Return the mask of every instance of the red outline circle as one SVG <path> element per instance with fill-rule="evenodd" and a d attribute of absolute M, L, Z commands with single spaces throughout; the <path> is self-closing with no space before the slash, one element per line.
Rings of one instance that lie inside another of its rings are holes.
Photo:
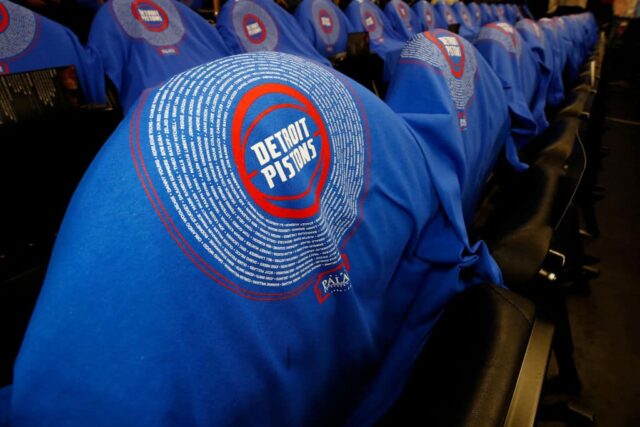
<path fill-rule="evenodd" d="M 406 18 L 408 15 L 405 5 L 403 3 L 399 2 L 397 6 L 397 9 L 399 14 L 402 18 Z"/>
<path fill-rule="evenodd" d="M 10 71 L 8 63 L 4 62 L 0 62 L 0 75 L 5 75 L 9 74 Z"/>
<path fill-rule="evenodd" d="M 377 29 L 377 21 L 375 17 L 371 12 L 367 10 L 367 11 L 364 12 L 364 18 L 363 23 L 367 32 L 372 33 Z M 373 26 L 371 29 L 367 27 L 366 22 L 366 18 L 368 17 L 372 18 L 373 22 Z"/>
<path fill-rule="evenodd" d="M 169 19 L 167 14 L 164 9 L 151 0 L 134 0 L 131 6 L 131 10 L 133 15 L 135 19 L 143 25 L 148 31 L 155 32 L 161 32 L 167 29 L 169 24 Z M 160 27 L 154 27 L 149 24 L 139 15 L 138 8 L 141 5 L 146 5 L 153 8 L 159 12 L 163 21 Z"/>
<path fill-rule="evenodd" d="M 443 31 L 439 31 L 436 33 L 441 34 L 439 33 L 445 34 L 450 37 L 455 37 L 461 50 L 460 65 L 456 65 L 452 62 L 448 53 L 446 49 L 437 37 L 432 34 L 428 32 L 424 32 L 424 35 L 438 47 L 443 54 L 449 65 L 452 75 L 457 78 L 461 78 L 464 73 L 465 65 L 465 53 L 464 46 L 459 37 L 451 33 Z"/>
<path fill-rule="evenodd" d="M 0 33 L 3 33 L 6 29 L 8 27 L 10 18 L 7 10 L 5 6 L 1 3 L 0 4 Z"/>
<path fill-rule="evenodd" d="M 247 13 L 243 18 L 242 24 L 244 33 L 248 41 L 249 41 L 253 44 L 260 44 L 264 42 L 267 36 L 267 32 L 266 27 L 262 20 L 255 15 L 251 13 Z M 248 33 L 247 28 L 247 21 L 252 17 L 259 26 L 261 30 L 261 34 L 258 39 Z"/>
<path fill-rule="evenodd" d="M 501 22 L 499 23 L 503 25 L 507 25 L 512 29 L 512 33 L 507 32 L 509 31 L 504 30 L 502 26 L 497 23 L 492 23 L 487 25 L 496 29 L 504 34 L 508 37 L 511 38 L 514 48 L 517 48 L 518 44 L 517 34 L 516 33 L 516 29 L 512 26 L 509 24 L 505 22 Z"/>
<path fill-rule="evenodd" d="M 291 87 L 278 83 L 265 83 L 249 90 L 239 102 L 232 122 L 231 137 L 232 151 L 241 181 L 252 200 L 264 211 L 278 218 L 297 219 L 308 218 L 318 213 L 320 206 L 320 199 L 328 178 L 330 165 L 331 153 L 328 133 L 320 114 L 315 107 L 302 93 Z M 320 136 L 321 145 L 318 164 L 314 170 L 309 185 L 305 191 L 297 195 L 291 196 L 272 196 L 264 193 L 254 185 L 251 180 L 256 172 L 247 170 L 245 159 L 245 150 L 248 138 L 255 125 L 268 114 L 281 108 L 291 108 L 298 109 L 310 116 L 318 128 L 316 135 Z M 242 130 L 248 110 L 262 96 L 278 93 L 291 97 L 302 105 L 290 104 L 281 104 L 273 106 L 257 116 L 248 128 L 244 136 Z M 312 194 L 313 184 L 317 179 L 317 185 L 313 194 L 314 200 L 313 204 L 304 208 L 286 208 L 276 205 L 271 201 L 299 200 Z"/>
<path fill-rule="evenodd" d="M 318 16 L 320 20 L 320 27 L 322 31 L 326 34 L 328 34 L 332 33 L 334 29 L 334 25 L 333 20 L 329 12 L 325 9 L 320 9 Z M 330 23 L 330 27 L 325 27 L 322 23 L 322 18 L 325 17 L 329 19 Z M 323 15 L 323 11 L 324 13 L 326 15 Z"/>

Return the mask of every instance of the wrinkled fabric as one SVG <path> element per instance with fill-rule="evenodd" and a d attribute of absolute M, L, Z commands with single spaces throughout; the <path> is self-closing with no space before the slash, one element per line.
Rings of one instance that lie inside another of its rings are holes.
<path fill-rule="evenodd" d="M 87 102 L 102 104 L 106 102 L 103 67 L 99 59 L 91 49 L 84 49 L 75 35 L 69 29 L 30 10 L 14 3 L 4 0 L 0 0 L 0 75 L 24 72 L 73 65 Z"/>
<path fill-rule="evenodd" d="M 469 246 L 463 227 L 438 198 L 425 149 L 409 126 L 369 91 L 331 70 L 301 58 L 272 51 L 232 56 L 188 70 L 155 89 L 146 91 L 99 153 L 74 194 L 57 239 L 47 275 L 16 363 L 11 396 L 12 426 L 51 424 L 71 426 L 137 425 L 372 425 L 399 395 L 442 307 L 465 288 L 481 281 L 501 282 L 499 271 L 481 243 Z"/>
<path fill-rule="evenodd" d="M 158 85 L 173 75 L 200 64 L 229 55 L 227 48 L 214 27 L 186 6 L 172 0 L 109 0 L 98 12 L 93 21 L 88 41 L 88 47 L 92 49 L 100 56 L 106 73 L 117 89 L 121 106 L 126 113 L 144 89 Z"/>

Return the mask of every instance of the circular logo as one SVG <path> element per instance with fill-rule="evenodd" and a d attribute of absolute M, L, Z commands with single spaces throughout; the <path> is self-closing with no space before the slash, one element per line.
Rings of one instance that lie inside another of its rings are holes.
<path fill-rule="evenodd" d="M 315 284 L 320 276 L 341 266 L 344 247 L 356 232 L 366 191 L 369 138 L 366 121 L 349 88 L 331 72 L 305 59 L 274 52 L 259 52 L 249 55 L 236 55 L 196 67 L 178 75 L 141 99 L 135 114 L 131 116 L 134 136 L 130 141 L 136 171 L 155 212 L 186 259 L 213 282 L 247 298 L 269 301 L 294 297 Z M 161 118 L 175 113 L 177 108 L 181 117 L 168 127 Z"/>
<path fill-rule="evenodd" d="M 473 26 L 472 25 L 469 14 L 468 14 L 466 10 L 462 9 L 461 10 L 461 14 L 463 22 L 469 27 Z"/>
<path fill-rule="evenodd" d="M 271 51 L 276 49 L 279 41 L 279 32 L 273 19 L 269 13 L 262 7 L 256 3 L 251 1 L 238 1 L 233 4 L 232 17 L 233 30 L 239 35 L 238 39 L 246 52 L 266 51 Z"/>
<path fill-rule="evenodd" d="M 39 33 L 39 22 L 34 13 L 27 9 L 10 2 L 0 2 L 0 58 L 8 59 L 9 58 L 17 59 L 17 57 L 25 54 L 34 45 Z"/>
<path fill-rule="evenodd" d="M 320 199 L 328 177 L 331 157 L 329 139 L 326 127 L 319 113 L 312 103 L 299 91 L 289 86 L 277 83 L 266 83 L 250 89 L 240 100 L 232 122 L 232 132 L 231 137 L 233 154 L 240 180 L 254 203 L 268 213 L 278 218 L 291 219 L 309 218 L 317 214 L 320 208 Z M 289 123 L 285 126 L 279 125 L 266 135 L 255 135 L 254 129 L 262 120 L 271 123 Z M 262 97 L 279 95 L 280 103 L 261 108 L 259 102 Z M 280 117 L 293 116 L 301 118 L 284 120 Z M 250 123 L 247 118 L 250 112 L 254 118 Z"/>
<path fill-rule="evenodd" d="M 8 26 L 9 22 L 9 15 L 7 10 L 4 5 L 0 2 L 0 33 L 4 32 Z"/>
<path fill-rule="evenodd" d="M 374 32 L 377 28 L 377 23 L 376 19 L 372 13 L 368 11 L 367 10 L 364 14 L 364 23 L 365 27 L 368 32 Z"/>
<path fill-rule="evenodd" d="M 430 28 L 433 22 L 433 15 L 431 11 L 427 9 L 425 11 L 425 16 L 426 22 Z"/>
<path fill-rule="evenodd" d="M 158 5 L 151 0 L 134 0 L 131 6 L 131 8 L 134 18 L 143 25 L 146 30 L 153 32 L 161 32 L 167 29 L 169 25 L 169 19 L 166 12 Z"/>
<path fill-rule="evenodd" d="M 455 19 L 451 10 L 447 9 L 445 11 L 445 15 L 447 23 L 449 24 L 453 24 L 455 23 Z"/>
<path fill-rule="evenodd" d="M 320 27 L 322 31 L 326 34 L 330 34 L 334 29 L 334 25 L 333 20 L 329 12 L 325 9 L 321 9 L 318 15 Z"/>
<path fill-rule="evenodd" d="M 136 39 L 141 39 L 155 47 L 164 47 L 173 46 L 180 43 L 185 33 L 184 24 L 173 0 L 119 0 L 111 0 L 106 3 L 111 9 L 116 19 L 127 36 Z"/>
<path fill-rule="evenodd" d="M 398 11 L 400 15 L 403 19 L 407 17 L 408 13 L 407 12 L 406 7 L 403 3 L 399 2 L 397 8 Z"/>
<path fill-rule="evenodd" d="M 9 74 L 9 66 L 8 64 L 4 62 L 0 62 L 0 75 L 4 75 Z"/>
<path fill-rule="evenodd" d="M 258 17 L 250 13 L 245 15 L 242 21 L 243 30 L 246 37 L 248 41 L 254 44 L 259 44 L 263 43 L 266 38 L 267 34 L 266 26 L 264 24 Z"/>
<path fill-rule="evenodd" d="M 425 34 L 441 51 L 449 66 L 451 74 L 457 79 L 459 79 L 464 75 L 465 61 L 465 51 L 464 46 L 456 36 L 450 33 L 441 31 L 436 31 L 434 34 L 426 33 Z"/>

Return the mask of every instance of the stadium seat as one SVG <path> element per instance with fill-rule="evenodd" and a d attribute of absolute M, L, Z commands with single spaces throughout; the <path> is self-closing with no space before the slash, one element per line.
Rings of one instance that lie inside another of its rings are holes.
<path fill-rule="evenodd" d="M 421 24 L 421 29 L 424 31 L 428 31 L 437 28 L 446 28 L 446 25 L 441 27 L 442 23 L 440 21 L 438 13 L 433 7 L 429 1 L 425 0 L 419 0 L 412 4 L 412 8 L 415 12 L 417 17 Z"/>
<path fill-rule="evenodd" d="M 371 51 L 375 53 L 383 59 L 384 63 L 384 80 L 387 81 L 390 79 L 405 41 L 405 39 L 395 31 L 384 13 L 370 0 L 352 0 L 346 8 L 345 13 L 349 19 L 354 30 L 362 32 L 368 32 L 369 36 Z"/>
<path fill-rule="evenodd" d="M 306 36 L 320 53 L 327 58 L 334 58 L 338 55 L 345 55 L 347 51 L 348 34 L 354 32 L 349 21 L 339 7 L 329 0 L 304 0 L 296 7 L 295 14 L 300 27 Z"/>
<path fill-rule="evenodd" d="M 217 19 L 217 26 L 221 35 L 233 53 L 272 51 L 287 53 L 310 59 L 324 65 L 330 66 L 331 62 L 324 55 L 319 52 L 305 35 L 305 31 L 299 26 L 295 18 L 272 0 L 228 0 L 223 4 Z"/>
<path fill-rule="evenodd" d="M 444 24 L 441 28 L 454 28 L 452 27 L 461 24 L 450 6 L 443 0 L 439 0 L 434 3 L 434 8 L 439 14 Z"/>
<path fill-rule="evenodd" d="M 512 129 L 517 148 L 528 143 L 548 126 L 544 111 L 549 77 L 548 70 L 540 69 L 534 55 L 523 42 L 522 38 L 513 26 L 504 22 L 498 22 L 483 26 L 475 42 L 475 46 L 491 66 L 501 80 L 507 97 L 512 119 Z M 510 161 L 517 165 L 516 156 L 510 156 Z"/>
<path fill-rule="evenodd" d="M 10 1 L 0 0 L 0 75 L 73 65 L 84 95 L 89 103 L 105 104 L 106 100 L 103 73 L 100 62 L 91 51 L 86 51 L 72 32 L 63 26 Z"/>
<path fill-rule="evenodd" d="M 112 0 L 100 8 L 93 22 L 87 46 L 99 54 L 106 73 L 118 92 L 120 105 L 126 113 L 144 89 L 157 85 L 178 73 L 197 65 L 228 55 L 229 51 L 216 30 L 209 23 L 186 6 L 173 0 Z"/>
<path fill-rule="evenodd" d="M 150 424 L 241 424 L 284 425 L 371 424 L 385 413 L 401 392 L 442 308 L 472 284 L 500 282 L 499 272 L 481 244 L 470 247 L 463 228 L 436 194 L 423 149 L 405 123 L 373 94 L 334 71 L 299 57 L 271 52 L 232 56 L 188 70 L 142 96 L 95 159 L 78 188 L 64 220 L 43 288 L 17 361 L 11 393 L 11 420 L 16 426 L 52 422 L 77 425 Z"/>
<path fill-rule="evenodd" d="M 467 3 L 467 8 L 468 10 L 471 14 L 474 20 L 475 25 L 479 29 L 483 25 L 484 25 L 482 17 L 482 12 L 480 6 L 475 2 L 469 2 L 471 3 Z"/>
<path fill-rule="evenodd" d="M 545 32 L 535 21 L 528 19 L 522 19 L 515 26 L 524 40 L 529 46 L 538 59 L 540 66 L 546 68 L 549 73 L 549 84 L 547 94 L 546 103 L 547 107 L 557 107 L 564 99 L 564 87 L 562 79 L 562 70 L 556 70 L 554 51 L 552 44 L 554 39 L 547 39 Z"/>
<path fill-rule="evenodd" d="M 428 153 L 436 184 L 441 196 L 445 200 L 453 194 L 461 194 L 464 216 L 467 226 L 472 221 L 488 178 L 494 168 L 501 151 L 516 152 L 510 133 L 510 121 L 507 100 L 500 81 L 487 63 L 468 40 L 445 30 L 437 29 L 415 36 L 405 47 L 387 94 L 386 101 L 394 111 L 398 112 L 422 138 L 420 139 Z M 452 169 L 456 174 L 451 176 Z"/>
<path fill-rule="evenodd" d="M 402 36 L 405 41 L 410 39 L 415 34 L 421 31 L 421 27 L 418 18 L 408 4 L 401 0 L 389 0 L 384 7 L 384 12 L 396 33 Z"/>
<path fill-rule="evenodd" d="M 464 3 L 460 1 L 457 1 L 450 6 L 456 15 L 457 19 L 460 24 L 459 34 L 469 40 L 473 41 L 477 35 L 480 27 L 479 22 L 476 22 L 475 18 L 468 9 Z"/>
<path fill-rule="evenodd" d="M 497 20 L 492 9 L 488 3 L 484 2 L 483 1 L 480 5 L 482 16 L 482 26 L 496 21 Z"/>

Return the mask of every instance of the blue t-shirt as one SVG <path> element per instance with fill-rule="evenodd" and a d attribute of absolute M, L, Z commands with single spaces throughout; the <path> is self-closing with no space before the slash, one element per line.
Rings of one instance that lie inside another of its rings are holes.
<path fill-rule="evenodd" d="M 556 29 L 559 39 L 564 46 L 566 58 L 564 73 L 566 81 L 570 82 L 574 80 L 578 75 L 583 62 L 584 56 L 579 42 L 575 39 L 576 33 L 575 29 L 568 25 L 563 17 L 555 17 L 551 19 L 556 22 Z"/>
<path fill-rule="evenodd" d="M 549 81 L 547 91 L 546 103 L 551 106 L 558 106 L 564 98 L 564 92 L 561 72 L 557 73 L 554 69 L 554 55 L 552 50 L 550 41 L 546 39 L 544 30 L 534 21 L 527 18 L 519 21 L 515 26 L 519 33 L 536 57 L 539 62 L 541 69 L 541 73 L 549 73 Z"/>
<path fill-rule="evenodd" d="M 105 71 L 118 90 L 120 103 L 124 111 L 128 110 L 144 89 L 157 85 L 176 74 L 197 65 L 228 55 L 228 50 L 214 27 L 196 13 L 184 5 L 173 0 L 109 0 L 98 12 L 93 22 L 89 36 L 88 46 L 98 53 L 102 59 Z"/>
<path fill-rule="evenodd" d="M 485 26 L 481 29 L 475 43 L 476 47 L 490 65 L 501 81 L 505 91 L 511 113 L 512 129 L 513 137 L 517 147 L 525 145 L 548 126 L 545 114 L 546 88 L 548 84 L 549 74 L 541 74 L 537 60 L 525 44 L 515 28 L 506 22 L 496 22 Z M 516 153 L 507 152 L 509 160 L 515 165 L 519 165 Z"/>
<path fill-rule="evenodd" d="M 507 144 L 515 151 L 510 134 L 510 117 L 506 98 L 500 81 L 487 63 L 470 42 L 441 28 L 415 36 L 405 47 L 388 90 L 386 102 L 408 122 L 425 148 L 434 180 L 442 199 L 450 198 L 461 193 L 464 218 L 468 225 L 473 219 L 478 201 L 486 185 L 486 180 L 493 169 L 499 153 Z"/>
<path fill-rule="evenodd" d="M 355 31 L 368 32 L 369 36 L 371 51 L 375 53 L 383 59 L 384 63 L 384 67 L 383 78 L 387 81 L 390 79 L 405 41 L 402 36 L 396 33 L 386 16 L 376 5 L 369 0 L 352 0 L 345 10 L 345 14 L 349 19 Z"/>
<path fill-rule="evenodd" d="M 471 14 L 475 22 L 475 24 L 478 28 L 478 30 L 484 24 L 482 15 L 482 11 L 480 7 L 477 3 L 473 2 L 471 2 L 466 5 L 468 10 Z"/>
<path fill-rule="evenodd" d="M 37 14 L 26 8 L 6 0 L 0 0 L 0 75 L 73 65 L 75 66 L 77 76 L 87 102 L 92 103 L 106 103 L 104 80 L 104 74 L 100 61 L 92 51 L 84 49 L 74 34 L 68 28 Z"/>
<path fill-rule="evenodd" d="M 334 3 L 329 0 L 305 0 L 296 7 L 295 16 L 303 32 L 321 54 L 326 57 L 332 57 L 340 53 L 346 52 L 347 48 L 348 33 L 353 32 L 350 22 L 341 10 Z"/>
<path fill-rule="evenodd" d="M 407 125 L 373 94 L 335 71 L 299 57 L 271 51 L 227 57 L 186 71 L 153 90 L 146 91 L 96 157 L 74 195 L 59 234 L 43 287 L 15 366 L 10 415 L 15 426 L 50 424 L 72 426 L 135 425 L 234 425 L 289 426 L 373 424 L 398 397 L 442 307 L 458 293 L 479 280 L 500 281 L 500 274 L 483 245 L 469 246 L 461 224 L 449 217 L 433 186 L 424 149 Z"/>
<path fill-rule="evenodd" d="M 217 26 L 221 35 L 233 53 L 268 51 L 274 51 L 292 54 L 312 60 L 324 65 L 331 66 L 330 61 L 318 51 L 307 37 L 295 18 L 272 0 L 229 0 L 223 6 L 217 18 Z"/>
<path fill-rule="evenodd" d="M 463 37 L 473 42 L 479 30 L 479 26 L 465 4 L 459 1 L 454 3 L 451 7 L 455 14 L 460 25 L 459 34 Z"/>
<path fill-rule="evenodd" d="M 556 28 L 556 21 L 549 18 L 543 18 L 538 21 L 538 24 L 545 34 L 545 37 L 549 42 L 554 60 L 553 75 L 554 73 L 552 80 L 559 79 L 561 82 L 563 79 L 563 72 L 566 61 L 566 55 L 565 44 L 558 36 Z"/>
<path fill-rule="evenodd" d="M 434 5 L 434 7 L 439 14 L 443 22 L 442 28 L 448 28 L 449 25 L 454 25 L 459 23 L 458 19 L 450 6 L 443 0 L 438 0 Z"/>
<path fill-rule="evenodd" d="M 418 19 L 421 24 L 421 29 L 424 31 L 428 31 L 437 28 L 446 28 L 446 26 L 442 23 L 438 13 L 428 1 L 424 0 L 418 0 L 412 5 L 412 9 L 413 9 Z"/>
<path fill-rule="evenodd" d="M 482 14 L 482 26 L 496 21 L 497 20 L 495 16 L 494 17 L 494 12 L 491 8 L 489 4 L 483 2 L 480 6 Z"/>
<path fill-rule="evenodd" d="M 384 6 L 384 12 L 396 33 L 402 36 L 405 41 L 410 39 L 415 34 L 422 31 L 421 25 L 417 16 L 407 3 L 402 0 L 391 0 Z"/>

